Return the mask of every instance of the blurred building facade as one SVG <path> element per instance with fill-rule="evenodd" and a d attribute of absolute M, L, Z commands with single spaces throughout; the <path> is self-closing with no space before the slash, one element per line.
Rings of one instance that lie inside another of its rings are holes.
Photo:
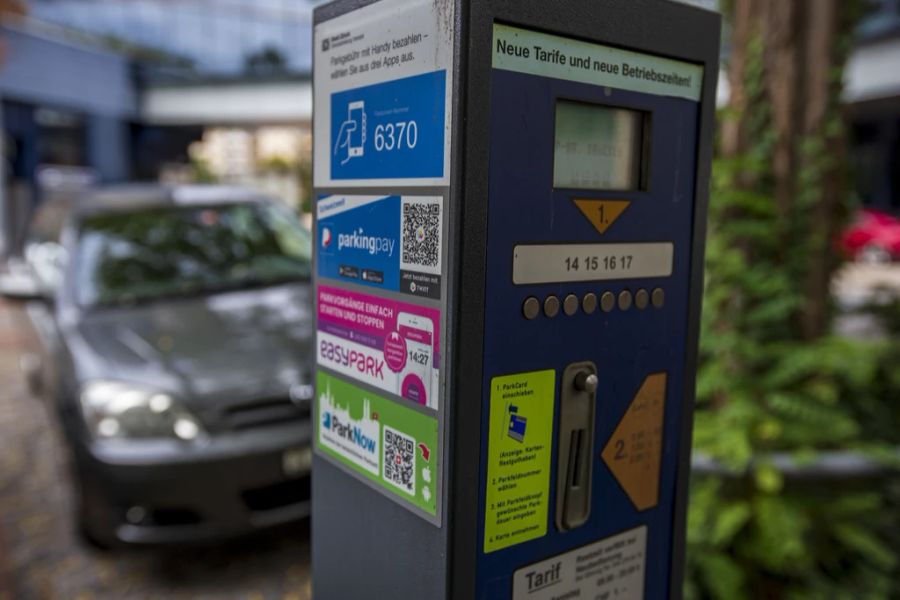
<path fill-rule="evenodd" d="M 233 0 L 227 2 L 138 0 L 125 3 L 115 0 L 6 0 L 16 5 L 11 14 L 0 5 L 0 105 L 3 136 L 2 202 L 0 206 L 0 255 L 20 249 L 25 227 L 33 209 L 57 188 L 137 180 L 190 180 L 211 178 L 228 183 L 254 186 L 299 206 L 303 193 L 294 166 L 308 160 L 310 149 L 311 91 L 309 68 L 311 6 L 304 2 Z"/>
<path fill-rule="evenodd" d="M 20 245 L 23 225 L 50 185 L 135 180 L 190 180 L 199 177 L 261 188 L 297 205 L 303 200 L 298 172 L 310 158 L 311 86 L 311 12 L 316 0 L 2 0 L 18 7 L 14 20 L 3 19 L 0 53 L 0 106 L 3 126 L 4 196 L 0 211 L 0 251 Z M 860 27 L 856 49 L 847 68 L 846 102 L 853 126 L 854 150 L 861 199 L 868 205 L 900 211 L 900 0 L 869 0 L 869 14 Z M 712 9 L 718 0 L 682 0 Z M 727 99 L 725 85 L 719 99 Z"/>
<path fill-rule="evenodd" d="M 0 95 L 2 99 L 4 202 L 0 215 L 6 246 L 15 245 L 36 199 L 35 191 L 43 179 L 50 178 L 49 184 L 59 183 L 45 169 L 50 165 L 66 167 L 71 175 L 76 167 L 81 170 L 80 178 L 90 180 L 121 181 L 129 178 L 131 166 L 131 127 L 138 114 L 138 98 L 133 82 L 130 61 L 119 55 L 99 49 L 60 42 L 36 31 L 6 23 L 1 27 L 6 59 L 0 71 Z"/>
<path fill-rule="evenodd" d="M 845 97 L 853 127 L 854 158 L 860 197 L 866 205 L 892 211 L 900 211 L 900 0 L 869 0 L 870 9 L 858 32 L 857 46 L 848 64 Z"/>

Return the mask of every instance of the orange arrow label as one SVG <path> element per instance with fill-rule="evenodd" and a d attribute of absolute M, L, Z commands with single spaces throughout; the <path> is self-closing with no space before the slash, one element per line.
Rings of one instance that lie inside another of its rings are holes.
<path fill-rule="evenodd" d="M 624 212 L 630 205 L 632 201 L 622 200 L 601 200 L 575 199 L 574 202 L 579 209 L 584 215 L 594 226 L 600 234 L 604 234 Z"/>
<path fill-rule="evenodd" d="M 601 454 L 603 459 L 638 511 L 643 511 L 654 507 L 658 504 L 667 373 L 648 375 Z"/>

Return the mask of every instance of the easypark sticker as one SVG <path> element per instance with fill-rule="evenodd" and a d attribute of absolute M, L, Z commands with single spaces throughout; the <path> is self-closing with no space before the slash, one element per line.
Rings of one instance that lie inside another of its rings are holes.
<path fill-rule="evenodd" d="M 439 407 L 440 345 L 440 310 L 433 309 L 327 286 L 319 286 L 318 297 L 317 364 L 345 376 L 436 411 Z"/>

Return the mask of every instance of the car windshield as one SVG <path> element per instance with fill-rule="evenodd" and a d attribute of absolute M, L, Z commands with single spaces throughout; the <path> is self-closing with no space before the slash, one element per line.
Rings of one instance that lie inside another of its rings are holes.
<path fill-rule="evenodd" d="M 262 203 L 237 203 L 198 207 L 168 207 L 129 212 L 118 212 L 90 216 L 82 220 L 77 253 L 75 292 L 77 303 L 84 306 L 138 303 L 166 298 L 200 295 L 309 279 L 311 270 L 311 242 L 309 233 L 287 212 L 273 205 Z"/>

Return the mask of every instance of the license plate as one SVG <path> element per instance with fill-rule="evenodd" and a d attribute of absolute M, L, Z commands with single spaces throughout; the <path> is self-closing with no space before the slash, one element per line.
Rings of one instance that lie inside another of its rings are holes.
<path fill-rule="evenodd" d="M 282 466 L 285 475 L 289 477 L 295 477 L 308 474 L 311 470 L 312 464 L 312 451 L 310 447 L 304 448 L 292 449 L 285 451 L 282 457 Z"/>

